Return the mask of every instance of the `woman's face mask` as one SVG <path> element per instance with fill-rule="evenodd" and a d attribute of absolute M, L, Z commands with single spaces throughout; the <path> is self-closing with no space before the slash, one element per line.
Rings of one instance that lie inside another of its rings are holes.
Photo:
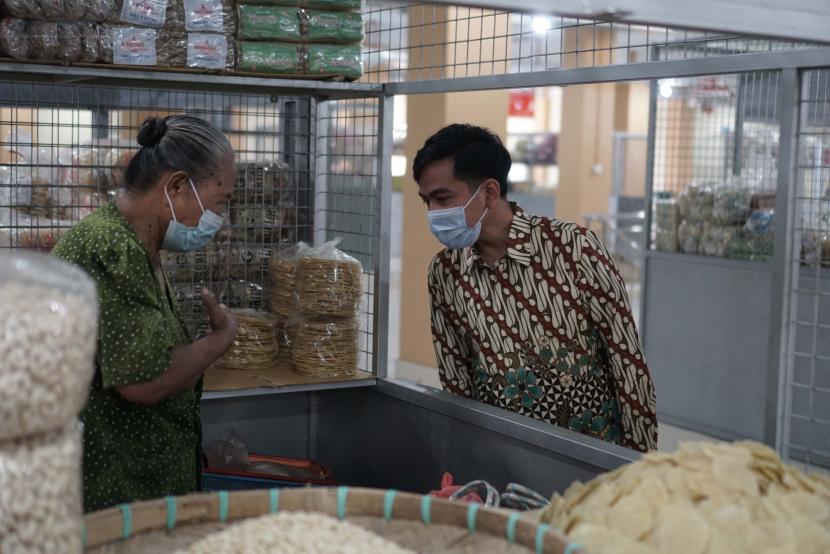
<path fill-rule="evenodd" d="M 479 185 L 478 189 L 465 205 L 446 209 L 430 211 L 427 214 L 430 230 L 438 240 L 448 248 L 453 249 L 461 249 L 474 245 L 479 238 L 482 222 L 488 211 L 488 207 L 474 226 L 470 227 L 467 223 L 465 210 L 481 190 L 483 185 Z"/>
<path fill-rule="evenodd" d="M 184 252 L 199 250 L 208 244 L 222 226 L 223 218 L 210 210 L 205 209 L 193 182 L 190 178 L 189 183 L 193 190 L 202 212 L 199 222 L 198 227 L 188 227 L 178 222 L 167 189 L 163 190 L 174 220 L 169 223 L 163 240 L 162 249 L 167 251 Z"/>

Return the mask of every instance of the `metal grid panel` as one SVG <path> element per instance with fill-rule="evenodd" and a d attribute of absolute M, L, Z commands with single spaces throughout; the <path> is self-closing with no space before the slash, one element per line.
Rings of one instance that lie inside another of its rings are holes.
<path fill-rule="evenodd" d="M 694 59 L 735 54 L 781 51 L 812 47 L 810 43 L 751 38 L 733 35 L 614 22 L 444 4 L 416 3 L 397 0 L 368 0 L 364 7 L 367 28 L 364 55 L 366 70 L 363 81 L 377 83 L 411 81 L 509 74 L 674 60 Z"/>
<path fill-rule="evenodd" d="M 801 90 L 796 199 L 794 212 L 792 260 L 788 260 L 789 267 L 793 268 L 791 312 L 788 322 L 790 339 L 787 350 L 787 370 L 783 441 L 784 456 L 814 467 L 830 468 L 830 69 L 810 70 L 803 74 Z"/>
<path fill-rule="evenodd" d="M 780 128 L 777 116 L 779 72 L 756 72 L 732 75 L 659 80 L 653 90 L 656 97 L 654 118 L 653 187 L 651 249 L 712 256 L 748 261 L 770 262 L 773 255 L 773 219 L 777 173 L 777 157 Z"/>
<path fill-rule="evenodd" d="M 319 103 L 317 115 L 317 152 L 314 225 L 317 244 L 340 238 L 339 248 L 359 260 L 364 268 L 364 298 L 361 308 L 360 358 L 359 367 L 365 371 L 374 371 L 373 330 L 375 326 L 376 265 L 379 245 L 379 163 L 378 154 L 379 142 L 380 100 L 376 98 L 365 99 L 324 101 Z"/>
<path fill-rule="evenodd" d="M 139 88 L 0 82 L 0 248 L 35 248 L 47 252 L 67 229 L 118 193 L 124 166 L 136 149 L 135 134 L 145 117 L 187 112 L 215 123 L 228 135 L 237 153 L 238 171 L 237 190 L 226 211 L 228 223 L 206 250 L 180 255 L 163 254 L 163 262 L 189 325 L 197 335 L 208 328 L 198 292 L 205 285 L 231 307 L 264 310 L 267 304 L 267 264 L 271 250 L 296 241 L 312 239 L 312 202 L 310 166 L 313 142 L 311 121 L 313 100 L 247 94 L 207 93 Z"/>

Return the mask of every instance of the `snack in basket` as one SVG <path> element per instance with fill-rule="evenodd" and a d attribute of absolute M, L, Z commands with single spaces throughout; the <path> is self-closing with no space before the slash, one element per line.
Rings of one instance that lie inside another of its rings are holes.
<path fill-rule="evenodd" d="M 654 453 L 645 455 L 641 460 L 600 476 L 586 484 L 575 483 L 563 495 L 554 495 L 551 505 L 542 513 L 542 521 L 586 546 L 595 554 L 626 552 L 650 553 L 681 552 L 690 554 L 742 552 L 830 552 L 830 478 L 816 474 L 807 474 L 782 462 L 774 451 L 761 444 L 747 441 L 735 443 L 683 443 L 675 454 Z"/>
<path fill-rule="evenodd" d="M 234 554 L 242 552 L 249 554 L 314 554 L 318 553 L 341 554 L 413 554 L 415 553 L 353 524 L 319 513 L 285 512 L 274 515 L 268 515 L 248 520 L 201 539 L 174 554 Z"/>
<path fill-rule="evenodd" d="M 295 322 L 296 329 L 292 347 L 293 368 L 298 374 L 320 378 L 334 378 L 355 375 L 357 370 L 359 325 L 354 318 L 344 318 L 337 320 L 299 320 Z"/>
<path fill-rule="evenodd" d="M 248 309 L 234 310 L 238 317 L 239 324 L 236 337 L 233 344 L 227 353 L 215 363 L 215 367 L 223 369 L 244 370 L 260 370 L 273 368 L 279 350 L 274 317 L 270 314 Z"/>

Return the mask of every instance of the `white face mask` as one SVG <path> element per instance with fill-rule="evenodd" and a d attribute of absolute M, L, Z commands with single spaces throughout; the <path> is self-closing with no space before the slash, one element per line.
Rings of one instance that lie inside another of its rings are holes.
<path fill-rule="evenodd" d="M 487 207 L 475 226 L 470 227 L 466 222 L 466 208 L 478 194 L 482 187 L 480 184 L 475 193 L 465 205 L 446 209 L 429 211 L 427 215 L 431 231 L 442 244 L 451 249 L 462 249 L 473 245 L 479 238 L 482 222 L 488 211 Z"/>
<path fill-rule="evenodd" d="M 223 222 L 223 218 L 210 210 L 205 210 L 197 191 L 192 181 L 189 178 L 189 183 L 193 190 L 202 211 L 198 227 L 188 227 L 178 222 L 166 187 L 164 192 L 170 208 L 173 219 L 169 224 L 165 234 L 162 246 L 162 250 L 181 252 L 187 252 L 200 249 L 207 245 L 220 229 Z"/>

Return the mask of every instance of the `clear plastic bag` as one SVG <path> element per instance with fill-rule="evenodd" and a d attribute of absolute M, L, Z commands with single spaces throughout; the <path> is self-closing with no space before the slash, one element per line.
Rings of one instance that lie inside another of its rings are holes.
<path fill-rule="evenodd" d="M 265 5 L 275 5 L 317 9 L 339 11 L 357 11 L 361 10 L 361 0 L 257 0 L 257 3 Z"/>
<path fill-rule="evenodd" d="M 301 47 L 295 44 L 254 42 L 250 41 L 239 41 L 236 46 L 237 58 L 236 68 L 241 71 L 274 74 L 302 74 L 305 66 L 305 54 Z"/>
<path fill-rule="evenodd" d="M 315 43 L 361 43 L 364 38 L 363 30 L 364 24 L 362 14 L 358 12 L 337 12 L 299 9 L 301 28 L 302 40 Z"/>
<path fill-rule="evenodd" d="M 300 10 L 293 8 L 244 4 L 239 4 L 238 9 L 238 38 L 246 40 L 295 41 L 301 41 Z"/>
<path fill-rule="evenodd" d="M 360 328 L 356 318 L 345 318 L 324 320 L 313 318 L 300 318 L 290 323 L 296 326 L 296 332 L 292 346 L 292 359 L 295 372 L 307 376 L 318 378 L 335 378 L 355 375 L 357 371 L 358 355 L 358 340 Z"/>
<path fill-rule="evenodd" d="M 293 344 L 296 336 L 296 322 L 290 319 L 296 310 L 296 271 L 299 258 L 309 248 L 307 244 L 301 242 L 272 254 L 269 270 L 270 297 L 269 301 L 270 309 L 277 317 L 277 332 L 280 349 L 278 358 L 282 361 L 290 361 Z"/>
<path fill-rule="evenodd" d="M 269 276 L 271 288 L 270 307 L 272 312 L 283 318 L 289 318 L 296 309 L 296 288 L 295 284 L 296 272 L 299 259 L 309 248 L 307 244 L 301 242 L 296 245 L 291 246 L 272 254 L 269 266 Z"/>
<path fill-rule="evenodd" d="M 216 362 L 215 367 L 223 369 L 244 370 L 268 369 L 273 368 L 279 351 L 279 344 L 277 338 L 276 320 L 272 314 L 247 309 L 235 310 L 239 323 L 237 333 L 233 344 L 229 350 L 221 359 Z"/>
<path fill-rule="evenodd" d="M 197 68 L 223 70 L 233 68 L 235 61 L 234 43 L 232 37 L 224 34 L 202 33 L 187 33 L 184 59 L 180 59 L 181 53 L 177 51 L 178 55 L 171 55 L 168 61 L 169 65 L 175 67 L 182 66 Z"/>
<path fill-rule="evenodd" d="M 100 41 L 101 27 L 95 23 L 63 21 L 39 21 L 17 18 L 4 18 L 0 24 L 0 53 L 17 59 L 39 61 L 59 61 L 68 63 L 100 61 Z"/>
<path fill-rule="evenodd" d="M 296 44 L 272 42 L 240 41 L 236 44 L 237 58 L 237 70 L 258 73 L 324 75 L 340 76 L 349 79 L 358 79 L 363 73 L 361 45 L 303 44 Z"/>
<path fill-rule="evenodd" d="M 310 75 L 339 75 L 349 79 L 359 79 L 363 73 L 363 66 L 361 45 L 321 45 L 313 44 L 307 46 L 307 62 L 306 73 Z"/>
<path fill-rule="evenodd" d="M 715 197 L 710 188 L 693 185 L 689 185 L 683 193 L 678 198 L 678 206 L 680 211 L 681 217 L 690 221 L 697 222 L 711 222 L 713 219 L 712 215 Z"/>
<path fill-rule="evenodd" d="M 733 241 L 740 236 L 740 227 L 734 226 L 723 226 L 713 225 L 708 228 L 706 233 L 701 237 L 699 247 L 700 253 L 708 256 L 727 257 L 730 250 L 730 247 Z"/>
<path fill-rule="evenodd" d="M 81 490 L 81 434 L 78 423 L 71 421 L 55 431 L 26 438 L 22 438 L 0 443 L 0 553 L 15 553 L 50 554 L 54 553 L 79 554 L 83 551 L 82 527 L 83 517 Z"/>
<path fill-rule="evenodd" d="M 158 29 L 165 27 L 172 29 L 181 29 L 184 25 L 184 8 L 181 2 L 173 0 L 114 0 L 107 21 L 116 24 L 150 27 Z"/>
<path fill-rule="evenodd" d="M 312 10 L 276 6 L 242 4 L 238 5 L 238 19 L 239 25 L 238 38 L 245 40 L 264 40 L 282 42 L 336 43 L 361 43 L 363 39 L 363 18 L 361 13 Z"/>
<path fill-rule="evenodd" d="M 728 187 L 721 187 L 715 190 L 712 214 L 714 222 L 720 225 L 736 225 L 745 222 L 750 212 L 750 206 L 751 194 L 745 189 L 726 186 Z"/>
<path fill-rule="evenodd" d="M 261 281 L 267 275 L 268 271 L 271 254 L 270 250 L 266 248 L 255 246 L 244 246 L 240 245 L 230 247 L 228 254 L 229 275 L 232 279 Z"/>
<path fill-rule="evenodd" d="M 335 239 L 319 247 L 307 249 L 299 259 L 296 272 L 297 308 L 298 312 L 306 316 L 317 317 L 355 317 L 362 295 L 363 268 L 360 262 L 337 248 L 341 239 Z"/>
<path fill-rule="evenodd" d="M 0 335 L 0 359 L 3 365 L 0 380 L 0 441 L 61 428 L 74 419 L 86 403 L 89 387 L 94 371 L 97 325 L 97 302 L 94 284 L 82 271 L 57 259 L 42 255 L 17 252 L 13 254 L 0 254 L 0 321 L 5 322 L 5 330 Z"/>
<path fill-rule="evenodd" d="M 700 240 L 703 235 L 705 225 L 701 222 L 695 222 L 687 220 L 683 220 L 678 228 L 677 238 L 679 247 L 682 252 L 689 254 L 698 254 L 699 250 Z"/>
<path fill-rule="evenodd" d="M 213 441 L 204 447 L 204 453 L 207 458 L 209 467 L 219 469 L 234 469 L 247 468 L 250 464 L 249 455 L 245 444 L 235 431 L 231 430 L 226 441 Z"/>
<path fill-rule="evenodd" d="M 154 66 L 159 65 L 159 51 L 162 46 L 157 30 L 145 28 L 106 24 L 102 28 L 100 43 L 102 61 L 109 63 L 121 65 L 131 65 Z"/>
<path fill-rule="evenodd" d="M 183 3 L 183 8 L 185 23 L 185 30 L 189 32 L 226 34 L 233 36 L 236 30 L 236 17 L 233 2 L 229 0 L 176 0 Z"/>
<path fill-rule="evenodd" d="M 113 0 L 64 0 L 60 1 L 48 0 L 5 0 L 6 11 L 14 17 L 32 19 L 42 19 L 56 21 L 60 20 L 73 22 L 86 21 L 100 22 L 105 20 L 112 9 Z"/>

